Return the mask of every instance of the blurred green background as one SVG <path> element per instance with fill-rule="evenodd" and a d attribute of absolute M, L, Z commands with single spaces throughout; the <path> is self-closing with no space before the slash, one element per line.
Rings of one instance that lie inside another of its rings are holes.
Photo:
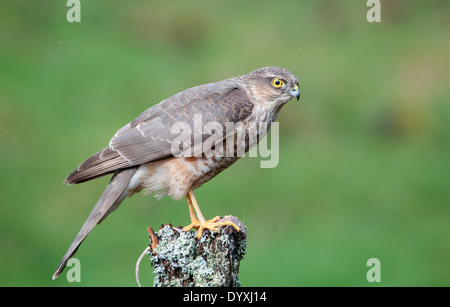
<path fill-rule="evenodd" d="M 150 106 L 186 88 L 247 73 L 262 66 L 276 65 L 289 69 L 299 77 L 302 98 L 285 106 L 280 115 L 280 160 L 277 168 L 260 169 L 260 158 L 245 158 L 198 190 L 196 196 L 206 217 L 231 214 L 242 220 L 248 229 L 248 250 L 241 266 L 240 280 L 244 286 L 375 286 L 366 280 L 367 260 L 375 257 L 381 261 L 381 286 L 450 286 L 450 38 L 450 3 L 446 1 L 381 1 L 381 23 L 368 23 L 366 1 L 131 1 L 81 0 L 81 23 L 68 23 L 66 1 L 35 1 L 2 1 L 0 5 L 0 137 L 1 143 L 0 286 L 135 286 L 134 268 L 137 258 L 148 243 L 147 226 L 158 228 L 162 223 L 189 224 L 186 202 L 165 198 L 160 201 L 141 193 L 129 199 L 87 238 L 76 255 L 81 261 L 81 283 L 68 284 L 64 273 L 54 282 L 50 277 L 109 180 L 102 178 L 85 184 L 68 187 L 62 184 L 64 178 L 86 158 L 106 146 L 116 131 Z M 153 276 L 149 261 L 141 263 L 140 277 L 143 285 L 152 286 Z"/>

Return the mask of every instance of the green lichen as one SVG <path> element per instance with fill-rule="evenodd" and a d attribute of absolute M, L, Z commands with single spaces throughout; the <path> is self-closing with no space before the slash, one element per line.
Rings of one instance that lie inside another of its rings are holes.
<path fill-rule="evenodd" d="M 239 267 L 239 263 L 246 251 L 246 247 L 245 236 L 237 236 L 226 232 L 226 228 L 220 228 L 219 233 L 213 233 L 203 234 L 199 241 L 197 240 L 194 233 L 175 230 L 169 224 L 161 228 L 157 234 L 159 241 L 151 257 L 155 277 L 154 282 L 154 287 L 163 286 L 205 286 L 214 287 L 230 285 L 235 286 L 240 286 L 238 275 Z"/>

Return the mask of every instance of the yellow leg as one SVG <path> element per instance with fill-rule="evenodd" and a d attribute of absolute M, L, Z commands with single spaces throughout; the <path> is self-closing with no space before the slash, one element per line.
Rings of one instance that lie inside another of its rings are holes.
<path fill-rule="evenodd" d="M 240 231 L 240 228 L 232 222 L 229 221 L 225 222 L 217 222 L 220 218 L 220 216 L 217 216 L 210 220 L 206 221 L 201 212 L 195 197 L 193 191 L 189 191 L 188 195 L 186 196 L 188 204 L 191 220 L 191 224 L 183 228 L 184 231 L 188 231 L 192 228 L 198 229 L 197 236 L 197 240 L 201 237 L 203 230 L 206 229 L 217 232 L 218 231 L 218 227 L 223 226 L 227 226 L 229 225 L 234 227 L 238 231 Z M 195 216 L 194 210 L 198 218 L 198 221 Z"/>
<path fill-rule="evenodd" d="M 200 226 L 200 222 L 198 221 L 196 216 L 195 213 L 190 193 L 189 192 L 187 196 L 186 194 L 186 198 L 188 205 L 189 212 L 190 214 L 191 224 L 187 225 L 188 226 L 183 227 L 183 231 L 188 231 L 192 228 L 198 229 Z"/>

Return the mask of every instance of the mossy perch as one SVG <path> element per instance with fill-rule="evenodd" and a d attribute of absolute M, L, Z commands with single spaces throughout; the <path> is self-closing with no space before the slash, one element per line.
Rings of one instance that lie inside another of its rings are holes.
<path fill-rule="evenodd" d="M 204 231 L 199 241 L 195 237 L 195 232 L 184 232 L 181 227 L 174 227 L 170 224 L 162 226 L 156 234 L 149 226 L 149 231 L 151 243 L 149 253 L 152 265 L 154 269 L 154 287 L 235 287 L 240 286 L 238 275 L 240 262 L 246 252 L 246 230 L 244 226 L 236 217 L 226 216 L 219 221 L 232 221 L 242 230 L 238 232 L 231 226 L 221 227 L 218 232 Z"/>

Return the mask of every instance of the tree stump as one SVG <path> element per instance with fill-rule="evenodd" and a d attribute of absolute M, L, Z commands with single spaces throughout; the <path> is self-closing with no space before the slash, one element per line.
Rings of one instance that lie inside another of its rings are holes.
<path fill-rule="evenodd" d="M 236 217 L 226 216 L 218 221 L 232 221 L 242 230 L 238 233 L 232 226 L 220 227 L 218 233 L 204 230 L 200 239 L 196 239 L 194 231 L 184 232 L 181 227 L 174 227 L 170 224 L 162 225 L 156 234 L 149 226 L 149 230 L 151 244 L 148 252 L 154 271 L 154 287 L 236 287 L 240 286 L 238 275 L 240 262 L 246 252 L 246 228 Z"/>

